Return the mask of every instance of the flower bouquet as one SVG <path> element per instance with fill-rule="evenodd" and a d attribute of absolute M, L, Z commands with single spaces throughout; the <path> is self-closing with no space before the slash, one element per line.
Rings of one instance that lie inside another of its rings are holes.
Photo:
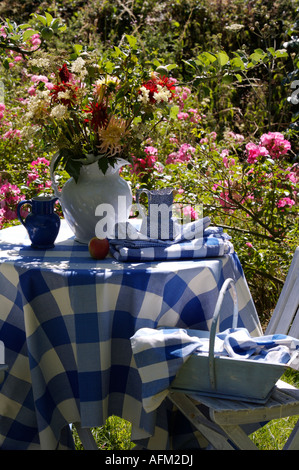
<path fill-rule="evenodd" d="M 154 139 L 159 124 L 173 116 L 172 106 L 178 107 L 175 102 L 176 92 L 176 81 L 158 70 L 147 69 L 140 63 L 137 42 L 132 36 L 127 36 L 128 43 L 121 48 L 117 47 L 98 57 L 94 50 L 85 50 L 80 46 L 74 46 L 75 53 L 68 57 L 58 54 L 54 61 L 49 53 L 39 52 L 28 63 L 31 68 L 33 85 L 28 91 L 30 96 L 25 102 L 25 133 L 40 132 L 45 146 L 55 151 L 50 167 L 51 178 L 55 196 L 59 198 L 64 216 L 74 233 L 77 240 L 86 243 L 92 238 L 102 221 L 106 233 L 113 234 L 115 222 L 128 217 L 132 201 L 132 195 L 129 183 L 120 177 L 119 170 L 124 163 L 132 163 L 134 158 L 143 155 L 150 138 Z M 53 174 L 59 167 L 64 169 L 71 177 L 60 191 Z M 109 206 L 109 215 L 101 212 Z"/>
<path fill-rule="evenodd" d="M 46 145 L 51 145 L 58 153 L 57 166 L 60 162 L 68 174 L 77 180 L 82 166 L 96 162 L 104 173 L 120 158 L 130 162 L 132 157 L 140 155 L 147 140 L 153 137 L 158 124 L 168 117 L 176 92 L 176 81 L 164 74 L 159 74 L 159 69 L 155 71 L 143 68 L 138 60 L 138 52 L 135 39 L 130 36 L 128 45 L 122 49 L 116 48 L 100 57 L 96 57 L 94 52 L 83 52 L 74 54 L 69 58 L 62 57 L 61 63 L 57 68 L 57 59 L 54 67 L 46 54 L 30 59 L 29 64 L 35 72 L 48 70 L 48 75 L 34 75 L 34 84 L 29 91 L 30 96 L 26 103 L 25 119 L 29 125 L 26 130 L 41 132 Z"/>

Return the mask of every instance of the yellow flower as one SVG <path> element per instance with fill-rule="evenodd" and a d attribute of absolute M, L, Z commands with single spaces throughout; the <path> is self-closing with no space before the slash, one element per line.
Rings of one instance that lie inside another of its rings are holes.
<path fill-rule="evenodd" d="M 122 143 L 122 139 L 126 133 L 126 123 L 123 119 L 112 117 L 109 122 L 106 128 L 100 128 L 98 132 L 101 143 L 98 147 L 101 153 L 105 153 L 109 156 L 114 156 L 122 151 L 123 144 Z"/>

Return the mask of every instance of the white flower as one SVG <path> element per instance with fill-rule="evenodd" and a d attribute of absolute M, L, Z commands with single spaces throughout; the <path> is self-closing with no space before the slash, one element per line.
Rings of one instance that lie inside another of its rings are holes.
<path fill-rule="evenodd" d="M 67 91 L 62 91 L 58 92 L 57 97 L 59 99 L 68 99 L 66 100 L 70 99 L 71 95 L 70 97 L 70 93 L 68 89 Z"/>
<path fill-rule="evenodd" d="M 85 63 L 84 59 L 83 59 L 80 57 L 79 57 L 72 63 L 71 70 L 74 73 L 80 73 L 81 69 L 84 67 Z"/>
<path fill-rule="evenodd" d="M 99 79 L 95 82 L 94 87 L 94 92 L 100 102 L 103 98 L 107 87 L 113 88 L 112 85 L 115 87 L 119 84 L 120 81 L 118 77 L 107 75 L 108 76 Z"/>
<path fill-rule="evenodd" d="M 40 67 L 45 67 L 45 68 L 50 66 L 50 62 L 49 59 L 45 58 L 35 58 L 30 60 L 30 65 Z"/>
<path fill-rule="evenodd" d="M 71 68 L 71 72 L 72 72 L 80 76 L 80 77 L 82 80 L 87 73 L 88 73 L 85 67 L 85 60 L 80 57 L 79 57 L 72 63 Z"/>
<path fill-rule="evenodd" d="M 149 90 L 143 86 L 141 86 L 140 90 L 141 94 L 138 96 L 138 100 L 145 104 L 149 103 L 149 96 L 150 90 Z"/>
<path fill-rule="evenodd" d="M 237 32 L 244 28 L 244 25 L 235 23 L 236 24 L 230 24 L 232 25 L 225 26 L 225 29 L 230 31 Z"/>
<path fill-rule="evenodd" d="M 164 102 L 168 102 L 168 101 L 171 97 L 172 96 L 170 91 L 165 87 L 160 86 L 162 85 L 157 85 L 158 91 L 159 92 L 154 92 L 153 96 L 157 103 Z"/>
<path fill-rule="evenodd" d="M 58 119 L 63 119 L 67 117 L 68 115 L 67 107 L 61 104 L 59 104 L 54 107 L 53 108 L 50 114 L 51 117 L 60 120 Z"/>
<path fill-rule="evenodd" d="M 99 79 L 94 83 L 98 86 L 105 85 L 109 84 L 109 82 L 114 82 L 112 83 L 118 84 L 120 80 L 119 79 L 118 77 L 114 76 L 106 75 L 108 76 Z"/>
<path fill-rule="evenodd" d="M 26 119 L 30 119 L 34 118 L 39 119 L 46 117 L 47 113 L 47 109 L 49 105 L 50 101 L 50 91 L 47 89 L 42 91 L 40 90 L 36 90 L 36 95 L 31 96 L 28 101 L 28 112 L 27 112 L 25 117 Z"/>

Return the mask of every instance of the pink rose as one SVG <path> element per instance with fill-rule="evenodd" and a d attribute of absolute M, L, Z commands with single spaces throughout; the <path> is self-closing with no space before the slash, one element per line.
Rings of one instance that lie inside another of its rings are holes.
<path fill-rule="evenodd" d="M 289 141 L 284 138 L 283 134 L 282 134 L 278 132 L 268 132 L 267 134 L 263 134 L 260 139 L 260 143 L 265 147 L 266 147 L 269 153 L 272 158 L 278 158 L 283 155 L 284 155 L 291 149 L 291 145 Z"/>
<path fill-rule="evenodd" d="M 31 86 L 27 91 L 30 96 L 34 96 L 36 94 L 36 90 L 34 86 Z"/>
<path fill-rule="evenodd" d="M 178 112 L 177 118 L 180 120 L 185 120 L 189 119 L 189 114 L 186 112 L 180 112 L 179 114 Z"/>
<path fill-rule="evenodd" d="M 288 197 L 287 197 L 280 199 L 277 204 L 278 207 L 281 208 L 287 206 L 292 207 L 295 203 L 295 201 Z"/>
<path fill-rule="evenodd" d="M 259 156 L 265 156 L 269 155 L 268 149 L 262 146 L 258 145 L 257 145 L 251 142 L 250 141 L 247 145 L 246 143 L 246 150 L 248 155 L 247 159 L 248 163 L 250 163 L 251 164 L 256 162 Z"/>

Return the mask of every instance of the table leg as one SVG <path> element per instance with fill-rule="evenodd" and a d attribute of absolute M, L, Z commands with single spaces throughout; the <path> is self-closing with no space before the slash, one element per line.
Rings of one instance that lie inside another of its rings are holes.
<path fill-rule="evenodd" d="M 186 417 L 207 440 L 215 449 L 220 450 L 233 450 L 233 446 L 229 443 L 226 437 L 221 433 L 221 429 L 215 424 L 210 421 L 202 414 L 189 397 L 188 397 L 183 393 L 178 392 L 170 391 L 168 397 Z"/>
<path fill-rule="evenodd" d="M 223 430 L 229 439 L 237 446 L 239 450 L 258 450 L 257 446 L 253 443 L 253 442 L 241 428 L 240 426 L 236 425 L 219 425 Z"/>
<path fill-rule="evenodd" d="M 78 423 L 74 423 L 74 427 L 75 426 L 84 449 L 87 450 L 99 450 L 91 432 L 92 431 L 88 428 L 82 428 L 80 423 L 76 422 Z"/>

